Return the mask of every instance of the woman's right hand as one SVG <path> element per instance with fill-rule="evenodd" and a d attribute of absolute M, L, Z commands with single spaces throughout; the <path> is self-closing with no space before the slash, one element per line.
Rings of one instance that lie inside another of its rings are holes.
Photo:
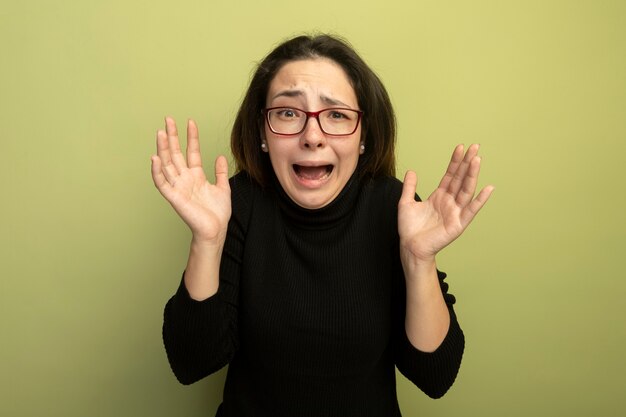
<path fill-rule="evenodd" d="M 194 241 L 203 244 L 223 244 L 226 234 L 227 227 L 231 214 L 231 202 L 227 159 L 223 156 L 219 156 L 215 163 L 215 184 L 211 184 L 206 178 L 202 165 L 197 126 L 193 120 L 189 120 L 187 126 L 187 140 L 186 159 L 182 152 L 180 146 L 176 124 L 172 118 L 165 117 L 166 130 L 157 130 L 157 155 L 152 156 L 152 177 L 156 187 L 192 231 Z"/>

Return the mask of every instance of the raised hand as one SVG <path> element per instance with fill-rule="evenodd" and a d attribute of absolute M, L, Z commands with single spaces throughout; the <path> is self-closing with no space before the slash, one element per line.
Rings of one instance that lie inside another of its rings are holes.
<path fill-rule="evenodd" d="M 209 183 L 203 170 L 199 144 L 198 129 L 194 121 L 189 119 L 187 126 L 187 140 L 186 159 L 181 150 L 175 120 L 169 117 L 165 119 L 166 129 L 157 131 L 157 155 L 152 156 L 152 176 L 155 186 L 190 228 L 193 234 L 193 239 L 199 242 L 212 243 L 223 243 L 231 213 L 230 187 L 228 180 L 228 166 L 225 156 L 219 156 L 215 163 L 215 184 Z"/>
<path fill-rule="evenodd" d="M 437 253 L 461 235 L 487 201 L 494 189 L 493 185 L 483 188 L 474 198 L 480 167 L 480 157 L 477 156 L 479 145 L 474 144 L 470 146 L 465 154 L 463 145 L 458 145 L 454 151 L 446 172 L 437 189 L 424 202 L 417 202 L 414 198 L 417 181 L 416 173 L 408 171 L 405 176 L 402 194 L 398 206 L 398 225 L 401 254 L 404 260 L 408 256 L 417 261 L 432 261 Z"/>

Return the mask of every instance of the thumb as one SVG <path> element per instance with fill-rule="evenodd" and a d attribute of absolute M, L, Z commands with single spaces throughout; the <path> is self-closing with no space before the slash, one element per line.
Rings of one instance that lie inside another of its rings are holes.
<path fill-rule="evenodd" d="M 400 199 L 399 203 L 415 202 L 415 196 L 417 181 L 417 176 L 415 172 L 411 171 L 407 171 L 404 178 L 404 182 Z"/>
<path fill-rule="evenodd" d="M 217 186 L 223 189 L 230 189 L 228 178 L 228 163 L 226 158 L 222 155 L 217 157 L 215 164 L 215 172 L 216 186 Z"/>

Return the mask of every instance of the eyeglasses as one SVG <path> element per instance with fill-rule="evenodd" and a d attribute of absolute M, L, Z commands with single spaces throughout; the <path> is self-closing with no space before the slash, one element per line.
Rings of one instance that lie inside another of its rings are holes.
<path fill-rule="evenodd" d="M 299 134 L 305 130 L 308 120 L 312 117 L 316 119 L 322 132 L 328 135 L 335 136 L 345 136 L 353 134 L 356 130 L 362 117 L 363 111 L 343 108 L 331 108 L 325 109 L 315 112 L 309 112 L 300 109 L 287 107 L 274 107 L 263 110 L 269 127 L 273 133 L 281 135 L 295 135 Z"/>

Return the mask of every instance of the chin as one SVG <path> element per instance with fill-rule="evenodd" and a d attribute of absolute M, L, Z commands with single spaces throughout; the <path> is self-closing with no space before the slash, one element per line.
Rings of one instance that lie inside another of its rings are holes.
<path fill-rule="evenodd" d="M 330 196 L 325 193 L 322 195 L 302 195 L 303 193 L 297 191 L 296 195 L 290 195 L 290 197 L 295 203 L 304 208 L 313 210 L 322 208 L 329 204 L 333 201 L 336 196 Z"/>

